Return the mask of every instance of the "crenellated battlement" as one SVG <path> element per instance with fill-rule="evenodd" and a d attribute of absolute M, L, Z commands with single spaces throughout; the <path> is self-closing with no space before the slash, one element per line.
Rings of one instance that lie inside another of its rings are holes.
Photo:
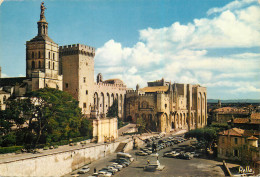
<path fill-rule="evenodd" d="M 148 93 L 150 94 L 139 94 L 140 97 L 154 97 L 154 94 Z"/>
<path fill-rule="evenodd" d="M 126 89 L 126 85 L 122 84 L 113 84 L 98 82 L 100 83 L 94 83 L 98 86 L 99 86 L 103 87 L 101 86 L 110 87 L 115 87 L 122 88 Z"/>
<path fill-rule="evenodd" d="M 137 93 L 139 91 L 135 90 L 127 90 L 126 93 Z"/>
<path fill-rule="evenodd" d="M 59 46 L 59 49 L 60 55 L 69 55 L 80 54 L 89 56 L 94 57 L 95 55 L 95 48 L 93 47 L 88 46 L 80 44 L 75 44 L 71 45 Z"/>

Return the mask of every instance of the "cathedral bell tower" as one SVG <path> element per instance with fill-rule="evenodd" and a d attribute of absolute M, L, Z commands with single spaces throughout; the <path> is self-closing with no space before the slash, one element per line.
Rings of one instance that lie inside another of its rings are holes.
<path fill-rule="evenodd" d="M 48 36 L 48 23 L 46 21 L 44 13 L 46 8 L 44 5 L 44 2 L 41 3 L 41 8 L 40 21 L 37 22 L 38 26 L 38 36 L 40 36 L 44 35 Z"/>
<path fill-rule="evenodd" d="M 31 40 L 26 42 L 26 77 L 32 81 L 31 88 L 30 90 L 35 90 L 46 87 L 56 88 L 62 90 L 62 77 L 59 73 L 59 47 L 48 35 L 48 24 L 45 17 L 45 11 L 46 7 L 44 6 L 44 2 L 42 2 L 40 8 L 41 10 L 40 15 L 40 19 L 37 23 L 38 27 L 38 34 Z"/>

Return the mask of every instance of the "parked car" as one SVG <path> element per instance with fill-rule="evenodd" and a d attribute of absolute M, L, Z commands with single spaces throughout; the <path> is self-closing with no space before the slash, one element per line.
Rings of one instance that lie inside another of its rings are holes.
<path fill-rule="evenodd" d="M 115 170 L 110 168 L 105 167 L 103 168 L 100 170 L 99 169 L 99 173 L 100 171 L 109 172 L 114 175 L 116 172 Z"/>
<path fill-rule="evenodd" d="M 112 175 L 112 173 L 105 171 L 99 171 L 98 176 L 99 177 L 111 177 Z"/>
<path fill-rule="evenodd" d="M 111 172 L 112 170 L 112 174 L 114 174 L 119 171 L 118 169 L 113 166 L 109 166 L 107 167 Z"/>
<path fill-rule="evenodd" d="M 125 159 L 116 159 L 116 162 L 124 166 L 125 164 L 125 166 L 129 166 L 130 164 L 130 162 Z"/>
<path fill-rule="evenodd" d="M 118 169 L 118 171 L 122 171 L 120 170 L 124 167 L 123 166 L 117 163 L 112 163 L 114 164 L 110 165 Z"/>
<path fill-rule="evenodd" d="M 143 151 L 139 151 L 135 153 L 136 155 L 143 156 L 147 156 L 149 154 Z"/>
<path fill-rule="evenodd" d="M 90 168 L 87 166 L 85 166 L 79 170 L 78 173 L 79 174 L 84 174 L 90 171 Z"/>

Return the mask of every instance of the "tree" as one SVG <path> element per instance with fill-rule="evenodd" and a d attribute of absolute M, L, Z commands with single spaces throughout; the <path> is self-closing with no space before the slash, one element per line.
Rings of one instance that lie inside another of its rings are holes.
<path fill-rule="evenodd" d="M 118 101 L 119 100 L 115 99 L 111 107 L 108 108 L 107 117 L 112 118 L 118 117 Z"/>
<path fill-rule="evenodd" d="M 138 117 L 136 123 L 138 128 L 138 132 L 143 133 L 145 130 L 146 124 L 142 117 Z"/>
<path fill-rule="evenodd" d="M 66 92 L 50 88 L 45 88 L 30 93 L 29 96 L 33 105 L 34 105 L 33 109 L 33 113 L 30 119 L 30 124 L 28 128 L 35 132 L 35 139 L 34 146 L 39 143 L 49 143 L 53 141 L 58 141 L 63 138 L 67 139 L 79 136 L 80 134 L 79 129 L 81 120 L 82 120 L 81 110 L 78 106 L 78 102 L 74 99 L 73 99 L 71 95 Z"/>
<path fill-rule="evenodd" d="M 81 124 L 79 129 L 81 136 L 87 137 L 88 138 L 92 138 L 92 134 L 93 128 L 91 122 L 90 123 L 89 119 L 83 118 L 81 122 Z"/>
<path fill-rule="evenodd" d="M 6 134 L 10 133 L 10 126 L 14 125 L 17 127 L 15 131 L 16 135 L 16 142 L 22 143 L 32 148 L 36 147 L 37 144 L 44 144 L 72 138 L 80 136 L 91 137 L 92 131 L 92 124 L 81 115 L 81 110 L 78 106 L 78 102 L 69 94 L 65 92 L 58 90 L 50 88 L 44 88 L 27 94 L 28 98 L 19 100 L 20 99 L 13 100 L 8 103 L 5 111 L 0 113 L 5 116 L 6 123 L 5 128 L 1 127 L 1 133 L 3 128 Z M 11 135 L 8 140 L 13 140 Z M 27 124 L 27 126 L 23 127 L 22 124 Z M 12 123 L 12 125 L 8 125 L 8 123 Z M 1 122 L 3 122 L 1 118 Z"/>
<path fill-rule="evenodd" d="M 228 129 L 228 125 L 227 124 L 223 124 L 215 123 L 209 126 L 202 128 L 191 130 L 189 132 L 185 133 L 185 137 L 189 138 L 191 137 L 195 138 L 199 141 L 205 141 L 206 143 L 206 148 L 211 148 L 212 144 L 217 141 L 218 133 L 224 130 Z"/>
<path fill-rule="evenodd" d="M 118 101 L 119 100 L 115 99 L 111 107 L 110 106 L 107 113 L 107 117 L 110 118 L 114 118 L 116 117 L 118 121 L 118 129 L 124 126 L 124 124 L 122 120 L 118 117 Z"/>

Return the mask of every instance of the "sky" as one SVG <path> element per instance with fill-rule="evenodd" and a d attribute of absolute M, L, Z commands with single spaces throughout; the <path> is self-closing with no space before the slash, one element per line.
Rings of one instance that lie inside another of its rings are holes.
<path fill-rule="evenodd" d="M 96 48 L 95 65 L 95 76 L 101 72 L 104 79 L 118 78 L 123 80 L 127 87 L 134 88 L 138 84 L 142 87 L 147 86 L 147 82 L 163 78 L 167 81 L 182 83 L 199 84 L 207 88 L 208 99 L 260 99 L 260 3 L 256 0 L 237 0 L 233 1 L 223 0 L 45 0 L 46 9 L 45 14 L 46 19 L 49 24 L 49 36 L 61 46 L 80 43 L 91 46 Z M 2 77 L 16 77 L 25 76 L 26 65 L 25 60 L 25 43 L 37 35 L 37 22 L 40 17 L 40 0 L 0 0 L 0 65 L 2 69 Z"/>

